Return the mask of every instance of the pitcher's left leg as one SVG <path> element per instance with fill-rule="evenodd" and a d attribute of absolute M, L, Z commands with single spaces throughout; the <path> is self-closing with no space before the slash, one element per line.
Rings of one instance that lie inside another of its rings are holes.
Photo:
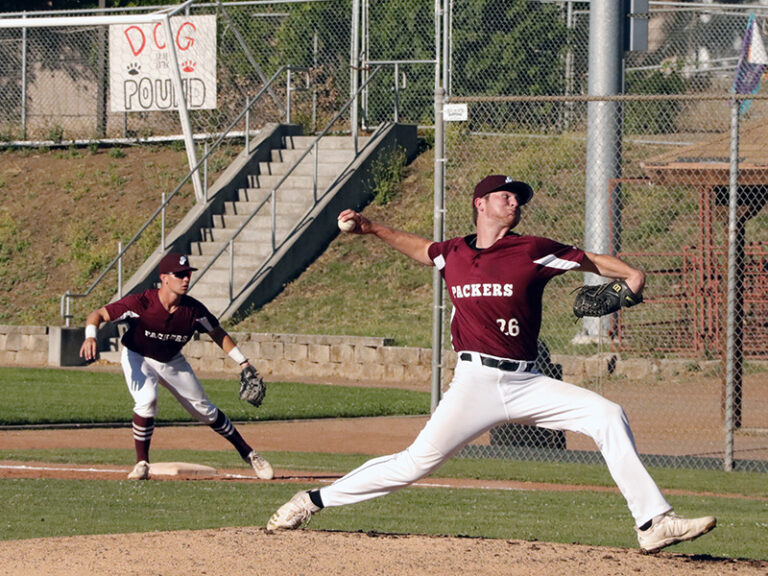
<path fill-rule="evenodd" d="M 579 432 L 592 438 L 601 452 L 612 476 L 625 499 L 638 527 L 656 516 L 669 511 L 671 507 L 639 458 L 632 432 L 624 410 L 617 404 L 596 393 L 574 385 L 540 375 L 534 375 L 524 388 L 519 391 L 507 406 L 512 417 L 521 416 L 530 423 L 546 428 Z"/>

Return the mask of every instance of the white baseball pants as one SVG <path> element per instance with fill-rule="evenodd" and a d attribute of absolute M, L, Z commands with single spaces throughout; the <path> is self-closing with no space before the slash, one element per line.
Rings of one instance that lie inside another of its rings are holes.
<path fill-rule="evenodd" d="M 218 408 L 211 402 L 191 367 L 182 354 L 178 354 L 168 362 L 162 362 L 149 358 L 123 347 L 121 354 L 121 363 L 129 390 L 134 401 L 134 413 L 146 418 L 154 418 L 157 413 L 158 383 L 166 387 L 192 417 L 202 423 L 210 425 L 217 419 Z"/>
<path fill-rule="evenodd" d="M 533 372 L 510 372 L 483 366 L 476 353 L 472 353 L 474 361 L 458 361 L 450 387 L 425 426 L 411 445 L 400 453 L 372 459 L 320 491 L 323 504 L 327 507 L 356 503 L 391 493 L 412 483 L 433 472 L 466 444 L 495 426 L 507 423 L 534 425 L 549 429 L 584 433 L 595 441 L 638 526 L 672 509 L 640 460 L 626 415 L 620 406 L 591 391 Z"/>

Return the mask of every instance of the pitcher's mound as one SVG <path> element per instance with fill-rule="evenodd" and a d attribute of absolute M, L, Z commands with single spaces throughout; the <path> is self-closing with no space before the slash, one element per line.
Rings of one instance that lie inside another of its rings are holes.
<path fill-rule="evenodd" d="M 217 475 L 216 469 L 208 466 L 198 464 L 179 462 L 161 462 L 150 464 L 150 476 L 179 476 L 202 477 L 212 477 Z"/>

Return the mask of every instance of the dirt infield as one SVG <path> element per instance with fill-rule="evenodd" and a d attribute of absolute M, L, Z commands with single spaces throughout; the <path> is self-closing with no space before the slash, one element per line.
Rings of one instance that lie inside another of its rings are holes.
<path fill-rule="evenodd" d="M 215 530 L 72 537 L 0 543 L 0 555 L 3 559 L 3 574 L 10 576 L 41 574 L 52 576 L 80 574 L 132 576 L 160 575 L 164 576 L 215 575 L 239 576 L 260 574 L 346 576 L 366 575 L 443 576 L 452 574 L 493 576 L 500 575 L 635 575 L 639 574 L 717 576 L 736 573 L 740 576 L 766 575 L 766 563 L 735 561 L 664 553 L 654 556 L 643 555 L 634 550 L 522 541 L 328 532 L 307 530 L 269 534 L 262 528 L 228 528 Z"/>
<path fill-rule="evenodd" d="M 520 574 L 606 575 L 639 574 L 755 575 L 768 573 L 768 562 L 735 561 L 715 558 L 664 553 L 654 556 L 641 555 L 637 550 L 506 540 L 330 532 L 309 530 L 268 535 L 262 527 L 73 537 L 0 542 L 0 556 L 3 560 L 3 574 L 9 576 L 39 574 L 55 575 L 90 574 L 124 576 L 154 574 L 165 576 L 204 574 L 236 576 L 257 574 L 318 575 L 398 574 L 423 575 L 471 574 L 475 575 Z M 241 426 L 241 432 L 262 450 L 377 454 L 395 452 L 407 446 L 424 423 L 425 417 L 418 417 L 269 422 Z M 0 445 L 5 449 L 56 448 L 130 448 L 133 444 L 130 429 L 108 429 L 0 431 Z M 42 463 L 0 462 L 0 477 L 49 477 L 122 479 L 130 467 L 53 466 Z M 155 448 L 227 449 L 229 445 L 205 427 L 161 427 L 156 430 Z M 431 486 L 549 490 L 611 490 L 615 488 L 432 478 L 424 480 Z M 311 478 L 331 482 L 335 475 L 276 470 L 277 482 L 306 482 Z M 242 469 L 230 471 L 219 470 L 222 479 L 230 473 L 244 482 Z"/>

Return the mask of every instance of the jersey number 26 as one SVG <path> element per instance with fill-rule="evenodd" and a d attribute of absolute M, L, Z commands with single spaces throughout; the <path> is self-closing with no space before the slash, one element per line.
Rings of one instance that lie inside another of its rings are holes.
<path fill-rule="evenodd" d="M 513 318 L 506 320 L 502 318 L 495 319 L 498 324 L 499 324 L 500 330 L 503 334 L 514 337 L 519 335 L 519 331 L 520 331 L 517 319 Z"/>

